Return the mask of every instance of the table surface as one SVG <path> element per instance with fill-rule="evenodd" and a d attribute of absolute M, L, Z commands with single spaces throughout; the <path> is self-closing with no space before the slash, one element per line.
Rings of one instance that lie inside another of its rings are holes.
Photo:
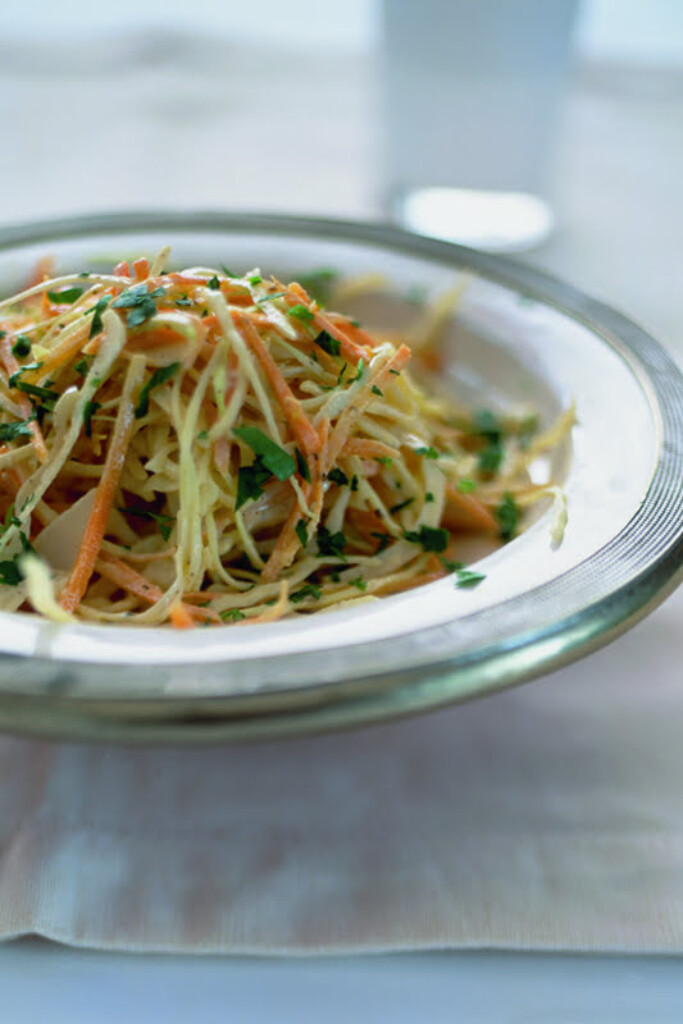
<path fill-rule="evenodd" d="M 371 59 L 273 53 L 267 77 L 253 52 L 240 50 L 224 56 L 215 44 L 158 46 L 152 36 L 86 51 L 20 52 L 0 40 L 0 80 L 5 101 L 0 107 L 0 132 L 13 159 L 0 162 L 0 223 L 87 210 L 176 206 L 260 209 L 362 218 L 382 216 L 378 175 L 376 66 Z M 95 1005 L 99 1024 L 127 1019 L 219 1021 L 415 1020 L 416 1011 L 429 1020 L 550 1022 L 679 1021 L 683 990 L 683 964 L 674 959 L 511 954 L 472 952 L 302 960 L 128 956 L 65 949 L 29 939 L 0 949 L 0 975 L 6 1019 L 16 1024 L 31 1021 L 74 1021 Z M 525 258 L 614 304 L 652 331 L 683 362 L 683 334 L 679 301 L 683 221 L 683 73 L 594 67 L 574 76 L 562 118 L 554 184 L 559 226 L 549 243 Z M 291 119 L 271 116 L 284 103 L 288 110 L 307 110 L 306 129 L 315 161 L 302 161 L 300 148 L 291 145 Z M 88 128 L 87 145 L 63 145 L 63 124 L 52 112 L 77 107 Z M 232 158 L 229 142 L 260 120 L 269 130 Z"/>

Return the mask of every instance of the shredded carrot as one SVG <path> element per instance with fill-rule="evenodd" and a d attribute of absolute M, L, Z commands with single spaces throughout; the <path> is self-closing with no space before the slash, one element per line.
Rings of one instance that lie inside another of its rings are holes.
<path fill-rule="evenodd" d="M 142 282 L 148 278 L 150 267 L 148 259 L 144 257 L 142 257 L 132 262 L 134 263 L 132 265 L 134 272 L 135 279 L 139 282 Z"/>
<path fill-rule="evenodd" d="M 131 365 L 120 403 L 115 425 L 108 448 L 105 466 L 97 487 L 91 512 L 76 560 L 60 598 L 60 605 L 66 610 L 73 613 L 82 599 L 92 575 L 106 530 L 108 518 L 114 503 L 127 450 L 137 425 L 135 417 L 135 399 L 141 383 L 141 373 L 135 374 Z"/>
<path fill-rule="evenodd" d="M 184 605 L 180 602 L 176 602 L 169 608 L 169 618 L 174 628 L 179 629 L 195 628 L 195 622 Z"/>
<path fill-rule="evenodd" d="M 293 434 L 306 454 L 320 452 L 320 438 L 303 410 L 300 402 L 294 395 L 265 344 L 247 317 L 236 311 L 233 315 L 233 320 L 261 364 L 280 405 L 290 425 Z"/>
<path fill-rule="evenodd" d="M 449 482 L 446 486 L 446 503 L 442 519 L 443 523 L 448 529 L 480 532 L 481 531 L 496 534 L 499 528 L 499 524 L 491 512 L 480 500 L 470 493 L 461 493 L 455 484 Z"/>

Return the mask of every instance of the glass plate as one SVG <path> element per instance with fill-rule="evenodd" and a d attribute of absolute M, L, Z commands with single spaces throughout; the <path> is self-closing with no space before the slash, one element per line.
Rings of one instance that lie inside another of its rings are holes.
<path fill-rule="evenodd" d="M 477 562 L 486 579 L 475 589 L 457 589 L 450 578 L 369 604 L 269 624 L 182 632 L 87 625 L 57 626 L 28 614 L 0 613 L 0 728 L 43 735 L 133 741 L 208 741 L 289 735 L 391 718 L 485 694 L 555 669 L 613 639 L 661 601 L 679 581 L 683 559 L 683 378 L 672 360 L 652 338 L 619 314 L 567 286 L 507 260 L 408 234 L 386 226 L 276 216 L 157 212 L 99 216 L 31 225 L 0 232 L 0 291 L 16 290 L 40 256 L 53 254 L 58 271 L 100 267 L 172 244 L 174 265 L 227 265 L 242 271 L 255 267 L 284 278 L 331 266 L 345 277 L 381 273 L 388 285 L 358 302 L 364 322 L 401 325 L 416 313 L 410 297 L 418 287 L 427 297 L 440 295 L 467 275 L 469 282 L 444 342 L 449 355 L 448 384 L 473 407 L 535 407 L 546 424 L 574 399 L 579 419 L 570 439 L 554 456 L 554 472 L 564 479 L 570 518 L 562 545 L 550 543 L 550 509 L 542 510 L 517 539 Z"/>

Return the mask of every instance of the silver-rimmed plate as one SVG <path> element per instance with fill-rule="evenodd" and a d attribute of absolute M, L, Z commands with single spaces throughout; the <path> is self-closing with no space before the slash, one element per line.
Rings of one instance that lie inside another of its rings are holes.
<path fill-rule="evenodd" d="M 628 319 L 566 285 L 508 261 L 377 225 L 272 216 L 157 212 L 99 216 L 12 228 L 0 233 L 0 290 L 17 289 L 39 257 L 53 254 L 58 270 L 90 268 L 172 244 L 174 263 L 255 267 L 286 277 L 330 265 L 346 277 L 380 272 L 390 285 L 362 301 L 367 319 L 405 321 L 415 286 L 436 297 L 467 274 L 471 279 L 445 341 L 450 357 L 449 382 L 455 392 L 479 406 L 534 406 L 547 423 L 574 399 L 579 417 L 570 441 L 556 453 L 554 471 L 564 479 L 570 518 L 562 545 L 550 544 L 550 510 L 543 511 L 519 538 L 480 561 L 486 581 L 474 590 L 457 590 L 450 579 L 367 605 L 264 625 L 184 632 L 96 626 L 57 626 L 27 614 L 0 614 L 0 728 L 38 734 L 96 739 L 200 741 L 270 737 L 381 720 L 466 699 L 526 680 L 562 665 L 608 642 L 654 607 L 679 581 L 683 559 L 683 376 L 661 347 Z"/>

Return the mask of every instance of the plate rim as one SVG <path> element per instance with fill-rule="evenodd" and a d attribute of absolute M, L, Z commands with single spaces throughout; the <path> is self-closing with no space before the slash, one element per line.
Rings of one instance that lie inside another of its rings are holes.
<path fill-rule="evenodd" d="M 515 633 L 503 641 L 467 654 L 356 677 L 253 693 L 240 693 L 117 697 L 109 691 L 99 698 L 79 695 L 77 687 L 61 670 L 65 663 L 76 678 L 86 671 L 106 676 L 126 670 L 126 663 L 107 665 L 33 657 L 53 677 L 40 694 L 24 694 L 0 688 L 0 729 L 45 736 L 130 741 L 205 741 L 270 738 L 347 727 L 406 715 L 489 694 L 557 669 L 611 641 L 659 604 L 683 579 L 683 375 L 672 357 L 655 339 L 621 313 L 555 277 L 504 256 L 493 255 L 410 233 L 383 223 L 247 212 L 155 210 L 97 214 L 33 222 L 0 228 L 0 250 L 73 238 L 142 231 L 270 233 L 366 244 L 466 269 L 556 310 L 584 326 L 612 348 L 629 367 L 644 392 L 658 428 L 657 460 L 643 501 L 631 520 L 588 561 L 603 560 L 640 541 L 648 555 L 642 568 L 604 596 L 548 625 Z M 582 568 L 579 564 L 536 590 L 547 594 Z M 320 658 L 323 652 L 305 652 L 280 658 L 297 664 Z M 0 663 L 26 664 L 26 657 L 0 652 Z M 275 660 L 252 658 L 230 662 L 233 673 L 242 665 Z M 680 513 L 664 531 L 660 513 Z M 654 538 L 645 536 L 653 516 L 661 531 Z M 465 618 L 480 620 L 493 610 L 488 608 Z M 439 626 L 420 630 L 421 637 L 442 630 Z M 524 601 L 533 590 L 501 604 Z M 402 636 L 386 642 L 400 647 Z M 201 668 L 221 668 L 219 660 Z"/>

